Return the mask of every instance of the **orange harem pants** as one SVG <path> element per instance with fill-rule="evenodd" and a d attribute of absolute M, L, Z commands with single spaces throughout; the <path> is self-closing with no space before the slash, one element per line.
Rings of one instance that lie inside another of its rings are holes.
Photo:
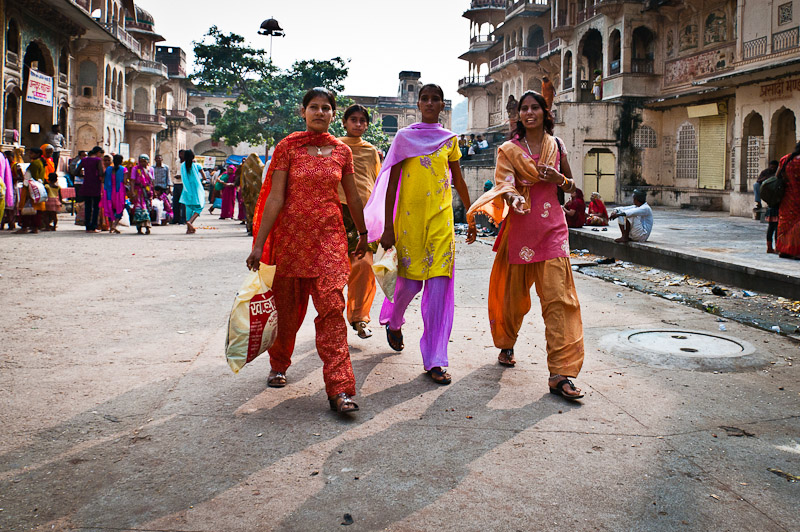
<path fill-rule="evenodd" d="M 342 392 L 352 396 L 356 394 L 355 383 L 347 341 L 347 329 L 343 314 L 345 306 L 343 287 L 338 287 L 327 279 L 322 277 L 312 278 L 300 278 L 275 276 L 272 289 L 274 294 L 278 319 L 278 328 L 276 341 L 268 351 L 272 370 L 284 373 L 290 366 L 297 333 L 305 317 L 310 296 L 318 313 L 315 319 L 317 353 L 323 362 L 323 375 L 328 396 L 333 397 Z"/>
<path fill-rule="evenodd" d="M 569 259 L 564 257 L 528 264 L 509 264 L 507 235 L 498 249 L 491 274 L 488 300 L 490 325 L 495 346 L 501 349 L 510 349 L 514 347 L 524 318 L 531 308 L 530 292 L 532 285 L 536 284 L 536 292 L 540 300 L 545 327 L 546 347 L 549 370 L 552 376 L 557 374 L 573 378 L 577 377 L 584 361 L 584 346 L 581 314 Z"/>
<path fill-rule="evenodd" d="M 354 256 L 350 256 L 351 271 L 348 283 L 347 306 L 347 321 L 351 324 L 361 321 L 370 323 L 370 310 L 376 295 L 376 284 L 374 274 L 372 269 L 373 261 L 373 256 L 372 252 L 368 251 L 363 258 L 359 259 Z"/>

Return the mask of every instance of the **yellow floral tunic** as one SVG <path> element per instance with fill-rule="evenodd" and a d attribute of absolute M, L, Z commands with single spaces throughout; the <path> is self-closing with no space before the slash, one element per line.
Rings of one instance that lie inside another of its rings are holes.
<path fill-rule="evenodd" d="M 459 160 L 461 155 L 455 135 L 432 154 L 406 159 L 402 164 L 402 177 L 394 227 L 398 257 L 398 276 L 414 280 L 424 280 L 441 276 L 452 277 L 454 253 L 454 222 L 449 162 Z"/>

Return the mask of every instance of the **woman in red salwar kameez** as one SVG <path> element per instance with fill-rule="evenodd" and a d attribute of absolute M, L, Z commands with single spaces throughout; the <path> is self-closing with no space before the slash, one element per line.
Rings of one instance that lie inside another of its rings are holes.
<path fill-rule="evenodd" d="M 290 365 L 297 332 L 303 321 L 310 295 L 318 312 L 315 322 L 317 351 L 323 362 L 323 375 L 331 408 L 339 412 L 352 412 L 359 409 L 351 398 L 357 392 L 347 342 L 347 329 L 343 314 L 345 306 L 343 291 L 350 275 L 350 266 L 337 186 L 342 183 L 352 217 L 360 235 L 355 255 L 362 259 L 367 249 L 367 234 L 363 217 L 363 207 L 355 185 L 352 153 L 349 147 L 327 132 L 336 108 L 334 95 L 326 89 L 316 88 L 305 94 L 302 111 L 307 127 L 306 131 L 292 133 L 277 145 L 257 203 L 254 222 L 254 246 L 246 262 L 249 268 L 257 271 L 260 262 L 277 265 L 273 289 L 278 317 L 277 340 L 269 350 L 271 370 L 267 386 L 280 388 L 286 385 L 286 371 Z"/>
<path fill-rule="evenodd" d="M 783 198 L 780 202 L 777 232 L 776 249 L 781 258 L 800 258 L 800 156 L 800 142 L 792 153 L 783 157 L 780 163 L 779 173 L 783 177 L 785 189 Z"/>

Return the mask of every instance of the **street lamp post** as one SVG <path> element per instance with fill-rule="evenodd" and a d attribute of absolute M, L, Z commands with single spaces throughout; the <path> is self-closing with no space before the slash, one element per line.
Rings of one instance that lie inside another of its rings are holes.
<path fill-rule="evenodd" d="M 272 40 L 274 36 L 282 37 L 285 36 L 285 32 L 280 26 L 277 20 L 273 18 L 269 18 L 261 23 L 260 30 L 258 33 L 259 35 L 270 36 L 270 52 L 269 56 L 271 62 L 272 56 Z"/>

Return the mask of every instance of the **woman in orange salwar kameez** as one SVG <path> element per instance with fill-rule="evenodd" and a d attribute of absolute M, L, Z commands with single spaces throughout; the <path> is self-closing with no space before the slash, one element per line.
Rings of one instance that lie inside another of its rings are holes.
<path fill-rule="evenodd" d="M 776 250 L 781 258 L 800 258 L 800 156 L 800 143 L 798 143 L 793 153 L 785 156 L 781 159 L 779 174 L 783 176 L 784 186 L 784 196 L 780 203 L 778 220 Z"/>
<path fill-rule="evenodd" d="M 344 113 L 343 122 L 347 135 L 338 139 L 352 149 L 355 173 L 354 177 L 357 190 L 362 204 L 366 204 L 371 194 L 381 167 L 380 155 L 377 148 L 362 138 L 370 122 L 368 110 L 362 106 L 357 104 L 349 107 Z M 373 254 L 377 246 L 371 243 L 363 259 L 350 255 L 351 272 L 348 282 L 347 305 L 347 319 L 360 338 L 370 338 L 373 332 L 367 327 L 370 321 L 370 310 L 376 295 L 376 283 L 372 268 Z M 352 253 L 356 248 L 359 238 L 358 231 L 350 215 L 344 190 L 340 185 L 339 192 L 343 219 L 348 241 L 348 251 Z"/>
<path fill-rule="evenodd" d="M 511 140 L 503 144 L 498 151 L 495 179 L 496 186 L 476 201 L 468 211 L 468 220 L 473 219 L 476 212 L 484 212 L 497 222 L 505 217 L 495 245 L 496 256 L 490 279 L 489 294 L 489 320 L 495 345 L 501 350 L 498 359 L 500 365 L 511 366 L 515 365 L 514 348 L 523 319 L 531 307 L 530 290 L 534 283 L 541 303 L 545 330 L 550 392 L 568 399 L 577 399 L 584 396 L 571 379 L 577 377 L 584 359 L 584 350 L 581 314 L 569 259 L 569 236 L 565 215 L 558 202 L 557 188 L 571 194 L 575 187 L 561 141 L 552 136 L 553 121 L 542 95 L 529 90 L 518 102 L 519 120 Z"/>
<path fill-rule="evenodd" d="M 277 339 L 269 351 L 271 370 L 268 380 L 269 387 L 286 386 L 286 372 L 290 365 L 297 332 L 304 319 L 310 295 L 318 314 L 315 321 L 317 351 L 323 362 L 323 375 L 331 409 L 341 412 L 355 412 L 359 407 L 350 398 L 356 394 L 355 383 L 347 342 L 347 329 L 343 314 L 345 306 L 343 291 L 351 272 L 337 187 L 342 184 L 353 220 L 359 232 L 359 240 L 354 254 L 361 259 L 368 248 L 361 201 L 355 186 L 352 154 L 351 149 L 327 132 L 336 108 L 335 98 L 328 89 L 316 88 L 305 93 L 302 110 L 308 130 L 290 134 L 277 145 L 255 211 L 253 249 L 247 260 L 248 267 L 257 271 L 260 262 L 277 265 L 273 286 L 278 321 Z"/>

